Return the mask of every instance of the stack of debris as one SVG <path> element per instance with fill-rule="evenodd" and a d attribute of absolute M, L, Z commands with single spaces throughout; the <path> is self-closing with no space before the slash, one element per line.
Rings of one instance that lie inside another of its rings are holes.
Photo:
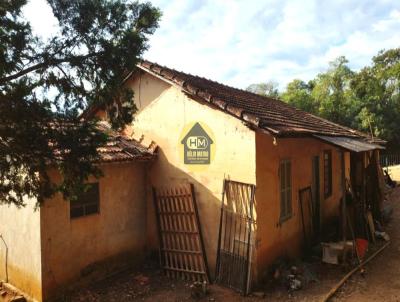
<path fill-rule="evenodd" d="M 268 284 L 268 287 L 282 287 L 291 292 L 302 289 L 311 283 L 318 282 L 315 274 L 311 268 L 311 264 L 298 261 L 292 261 L 280 259 L 273 265 L 270 274 L 273 277 L 266 280 L 271 280 L 272 283 Z"/>

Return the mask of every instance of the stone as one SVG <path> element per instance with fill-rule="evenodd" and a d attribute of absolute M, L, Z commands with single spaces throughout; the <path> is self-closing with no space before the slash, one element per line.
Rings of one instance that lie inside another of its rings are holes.
<path fill-rule="evenodd" d="M 140 284 L 142 286 L 148 285 L 150 281 L 149 277 L 145 276 L 141 274 L 139 275 L 138 275 L 134 278 L 136 282 Z"/>

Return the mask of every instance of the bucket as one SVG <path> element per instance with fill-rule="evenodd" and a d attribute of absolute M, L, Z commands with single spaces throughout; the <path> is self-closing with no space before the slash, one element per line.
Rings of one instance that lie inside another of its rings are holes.
<path fill-rule="evenodd" d="M 356 245 L 357 253 L 360 259 L 363 259 L 365 255 L 368 248 L 368 241 L 365 239 L 360 238 L 356 238 Z"/>

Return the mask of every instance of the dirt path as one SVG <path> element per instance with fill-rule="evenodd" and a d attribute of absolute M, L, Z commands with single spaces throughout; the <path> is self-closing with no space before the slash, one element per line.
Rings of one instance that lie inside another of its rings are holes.
<path fill-rule="evenodd" d="M 367 265 L 366 270 L 366 275 L 364 278 L 357 273 L 347 282 L 332 301 L 400 301 L 400 187 L 396 187 L 390 194 L 391 205 L 393 206 L 393 213 L 392 218 L 386 227 L 391 239 L 391 243 L 380 255 Z"/>
<path fill-rule="evenodd" d="M 209 295 L 196 301 L 190 297 L 190 282 L 171 280 L 165 277 L 153 267 L 145 269 L 141 272 L 131 272 L 103 282 L 98 283 L 90 287 L 74 293 L 65 300 L 75 302 L 81 301 L 92 302 L 157 301 L 165 302 L 192 301 L 212 302 L 219 301 L 247 302 L 256 301 L 268 301 L 319 302 L 329 291 L 346 273 L 340 266 L 321 264 L 313 269 L 318 281 L 299 291 L 289 294 L 286 288 L 266 292 L 265 299 L 253 296 L 244 297 L 233 291 L 216 285 L 209 285 Z M 350 278 L 330 301 L 400 301 L 400 187 L 391 191 L 389 198 L 393 209 L 392 218 L 386 227 L 392 242 L 385 250 L 367 265 L 365 278 L 361 276 L 358 272 Z M 146 277 L 144 282 L 140 282 L 142 274 Z"/>

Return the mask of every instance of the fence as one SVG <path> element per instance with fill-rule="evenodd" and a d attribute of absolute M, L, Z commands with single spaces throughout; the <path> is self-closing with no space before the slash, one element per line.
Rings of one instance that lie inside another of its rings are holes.
<path fill-rule="evenodd" d="M 387 167 L 391 166 L 400 165 L 400 154 L 381 154 L 380 157 L 380 163 L 382 167 Z"/>

